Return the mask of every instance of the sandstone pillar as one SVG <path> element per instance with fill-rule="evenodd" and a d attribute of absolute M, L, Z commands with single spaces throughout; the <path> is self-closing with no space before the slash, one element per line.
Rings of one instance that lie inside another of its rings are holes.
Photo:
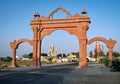
<path fill-rule="evenodd" d="M 38 32 L 37 34 L 38 28 L 35 26 L 33 26 L 32 29 L 34 33 L 33 44 L 33 67 L 36 68 L 38 64 L 37 61 L 37 52 L 38 46 L 37 48 L 38 44 L 38 37 L 37 39 L 38 34 Z"/>
<path fill-rule="evenodd" d="M 16 66 L 16 49 L 14 47 L 12 50 L 12 64 L 10 66 L 11 68 L 15 68 Z"/>
<path fill-rule="evenodd" d="M 112 57 L 113 48 L 110 47 L 108 48 L 109 52 L 109 57 L 108 55 L 109 61 L 109 67 L 113 66 L 112 65 L 113 55 Z"/>
<path fill-rule="evenodd" d="M 41 67 L 41 41 L 39 39 L 38 43 L 38 47 L 37 51 L 38 49 L 37 56 L 38 67 Z"/>
<path fill-rule="evenodd" d="M 87 66 L 86 53 L 86 39 L 81 39 L 80 41 L 79 39 L 79 44 L 80 48 L 78 49 L 80 49 L 79 54 L 80 58 L 79 56 L 79 67 L 78 65 L 79 68 L 86 67 Z"/>
<path fill-rule="evenodd" d="M 14 41 L 10 43 L 10 45 L 12 49 L 12 62 L 10 66 L 11 68 L 15 68 L 16 66 L 16 49 L 17 47 L 15 39 Z"/>
<path fill-rule="evenodd" d="M 36 68 L 37 66 L 37 40 L 33 40 L 33 67 Z"/>
<path fill-rule="evenodd" d="M 112 57 L 113 48 L 116 43 L 116 41 L 111 39 L 110 37 L 109 40 L 106 42 L 108 42 L 107 45 L 109 53 L 109 58 L 108 56 L 109 60 L 109 67 L 113 66 L 112 65 L 113 55 Z"/>

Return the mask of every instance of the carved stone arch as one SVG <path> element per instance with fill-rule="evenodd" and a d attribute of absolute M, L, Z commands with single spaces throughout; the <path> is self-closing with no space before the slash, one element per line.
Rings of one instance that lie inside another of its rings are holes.
<path fill-rule="evenodd" d="M 74 28 L 75 29 L 71 28 L 73 29 L 65 28 L 60 28 L 56 29 L 54 28 L 52 29 L 43 29 L 43 31 L 41 33 L 41 39 L 43 39 L 45 35 L 46 36 L 51 35 L 54 31 L 61 30 L 63 30 L 67 32 L 68 34 L 73 35 L 75 35 L 79 40 L 78 35 L 76 32 L 78 30 Z"/>
<path fill-rule="evenodd" d="M 70 15 L 68 16 L 72 17 L 72 14 L 63 8 L 61 7 L 59 7 L 57 8 L 50 13 L 48 17 L 48 19 L 52 18 L 50 17 L 54 15 L 54 13 L 55 13 L 59 10 L 61 10 L 67 14 L 65 15 Z"/>
<path fill-rule="evenodd" d="M 16 41 L 16 49 L 17 47 L 20 43 L 26 42 L 31 45 L 33 45 L 33 42 L 31 40 L 24 38 L 22 39 L 18 39 L 20 40 Z"/>
<path fill-rule="evenodd" d="M 111 38 L 108 40 L 102 37 L 95 37 L 87 41 L 87 44 L 90 44 L 95 41 L 103 41 L 106 45 L 108 49 L 109 54 L 108 59 L 109 57 L 109 64 L 110 68 L 112 65 L 113 55 L 112 57 L 113 48 L 116 43 L 116 41 L 111 39 Z"/>
<path fill-rule="evenodd" d="M 108 47 L 108 40 L 103 37 L 95 37 L 87 41 L 87 44 L 90 44 L 96 41 L 100 41 L 104 42 Z"/>
<path fill-rule="evenodd" d="M 34 20 L 33 18 L 30 22 L 31 27 L 33 31 L 33 41 L 32 41 L 28 39 L 19 39 L 21 40 L 11 42 L 10 45 L 12 49 L 12 67 L 16 67 L 15 63 L 16 53 L 16 48 L 20 43 L 25 42 L 26 42 L 32 45 L 33 47 L 33 67 L 37 67 L 41 66 L 40 63 L 41 63 L 40 59 L 41 55 L 40 56 L 41 50 L 41 41 L 45 35 L 50 35 L 53 31 L 58 30 L 64 30 L 68 32 L 69 34 L 73 34 L 76 35 L 79 40 L 79 53 L 80 51 L 79 58 L 80 56 L 79 60 L 79 64 L 78 67 L 83 67 L 87 66 L 86 55 L 87 57 L 86 50 L 86 44 L 90 44 L 95 41 L 102 41 L 106 44 L 109 49 L 108 48 L 109 52 L 109 57 L 111 61 L 112 59 L 112 50 L 116 42 L 115 40 L 110 39 L 108 40 L 102 37 L 95 37 L 89 40 L 87 40 L 87 34 L 86 34 L 89 27 L 90 22 L 91 24 L 90 18 L 86 15 L 87 11 L 84 10 L 80 13 L 82 13 L 82 16 L 81 16 L 77 13 L 76 15 L 72 16 L 70 12 L 69 12 L 63 8 L 61 7 L 59 7 L 57 8 L 50 13 L 47 18 L 45 16 L 41 16 L 37 13 L 34 14 Z M 52 19 L 50 18 L 59 10 L 61 10 L 67 14 L 65 15 L 69 15 L 70 16 L 69 20 L 68 18 L 64 18 Z"/>
<path fill-rule="evenodd" d="M 79 58 L 79 63 L 78 67 L 83 67 L 87 66 L 86 55 L 86 43 L 87 37 L 86 32 L 90 23 L 91 22 L 89 17 L 87 16 L 86 16 L 86 12 L 82 12 L 82 15 L 85 14 L 84 16 L 79 15 L 78 12 L 76 15 L 72 16 L 70 12 L 69 12 L 63 8 L 61 7 L 59 7 L 57 8 L 50 13 L 47 18 L 45 16 L 41 16 L 37 13 L 34 14 L 34 17 L 30 22 L 31 27 L 33 31 L 33 41 L 31 41 L 27 39 L 21 39 L 17 41 L 11 42 L 10 45 L 12 49 L 12 54 L 13 52 L 12 57 L 13 57 L 12 64 L 14 68 L 15 66 L 15 59 L 14 59 L 16 55 L 16 45 L 17 47 L 20 43 L 24 42 L 28 42 L 26 43 L 32 44 L 33 48 L 33 67 L 39 67 L 41 66 L 40 62 L 41 63 L 40 59 L 41 55 L 40 56 L 41 50 L 41 42 L 44 36 L 46 35 L 50 35 L 53 31 L 58 30 L 64 30 L 68 32 L 70 34 L 76 35 L 79 41 L 79 52 L 82 52 L 79 54 L 80 60 Z M 68 20 L 68 17 L 64 18 L 52 19 L 50 18 L 59 10 L 60 10 L 67 14 L 66 15 L 70 17 Z"/>
<path fill-rule="evenodd" d="M 17 49 L 19 44 L 25 42 L 26 42 L 31 45 L 33 45 L 33 41 L 32 41 L 28 39 L 24 38 L 22 39 L 17 40 L 19 41 L 14 40 L 13 42 L 10 42 L 10 45 L 12 49 L 12 62 L 10 66 L 11 68 L 15 68 L 16 66 L 16 49 Z"/>
<path fill-rule="evenodd" d="M 55 29 L 43 29 L 41 33 L 41 39 L 42 39 L 46 36 L 51 35 L 51 33 L 55 31 Z"/>

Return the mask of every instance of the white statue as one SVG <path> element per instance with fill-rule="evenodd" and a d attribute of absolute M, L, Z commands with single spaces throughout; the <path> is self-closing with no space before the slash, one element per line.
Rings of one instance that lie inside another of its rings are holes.
<path fill-rule="evenodd" d="M 50 45 L 48 52 L 48 56 L 54 57 L 55 55 L 56 57 L 56 52 L 57 50 L 54 46 L 53 44 L 51 47 Z"/>

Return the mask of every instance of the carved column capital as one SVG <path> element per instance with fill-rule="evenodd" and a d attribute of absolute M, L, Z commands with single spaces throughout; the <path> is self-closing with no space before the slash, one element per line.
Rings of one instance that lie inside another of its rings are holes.
<path fill-rule="evenodd" d="M 108 48 L 113 48 L 116 43 L 116 40 L 112 40 L 110 37 L 107 44 Z"/>
<path fill-rule="evenodd" d="M 36 32 L 38 32 L 39 28 L 37 27 L 32 27 L 32 31 L 35 33 Z"/>
<path fill-rule="evenodd" d="M 89 27 L 89 22 L 82 22 L 77 26 L 82 30 L 87 31 Z"/>
<path fill-rule="evenodd" d="M 16 49 L 17 48 L 16 41 L 15 39 L 13 42 L 10 42 L 10 46 L 12 49 Z"/>

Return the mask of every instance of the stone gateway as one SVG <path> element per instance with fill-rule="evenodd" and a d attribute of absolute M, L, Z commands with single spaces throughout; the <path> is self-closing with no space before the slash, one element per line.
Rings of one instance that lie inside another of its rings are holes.
<path fill-rule="evenodd" d="M 86 45 L 89 44 L 90 44 L 95 41 L 103 41 L 106 45 L 108 48 L 110 64 L 111 67 L 112 55 L 112 51 L 114 46 L 116 42 L 116 41 L 111 39 L 111 38 L 108 40 L 102 37 L 95 37 L 89 40 L 87 40 L 87 35 L 86 33 L 89 27 L 90 22 L 91 23 L 90 19 L 87 15 L 87 11 L 84 9 L 82 10 L 81 15 L 77 13 L 78 14 L 73 15 L 69 12 L 63 8 L 62 7 L 58 7 L 50 13 L 48 17 L 42 16 L 41 16 L 37 13 L 34 14 L 34 16 L 33 21 L 32 19 L 30 23 L 31 27 L 31 28 L 33 32 L 33 40 L 26 39 L 26 38 L 18 40 L 19 41 L 14 40 L 14 41 L 10 43 L 10 45 L 12 49 L 12 63 L 10 67 L 16 68 L 16 49 L 17 49 L 19 44 L 23 42 L 26 42 L 33 46 L 33 67 L 40 67 L 41 65 L 41 54 L 40 56 L 41 50 L 41 42 L 44 37 L 44 36 L 49 35 L 56 30 L 64 30 L 68 32 L 70 34 L 74 34 L 78 38 L 79 44 L 79 53 L 80 51 L 79 58 L 79 62 L 78 66 L 79 68 L 88 66 L 87 65 L 86 54 Z M 54 19 L 53 16 L 59 9 L 65 13 L 66 13 L 67 18 L 62 18 Z"/>

